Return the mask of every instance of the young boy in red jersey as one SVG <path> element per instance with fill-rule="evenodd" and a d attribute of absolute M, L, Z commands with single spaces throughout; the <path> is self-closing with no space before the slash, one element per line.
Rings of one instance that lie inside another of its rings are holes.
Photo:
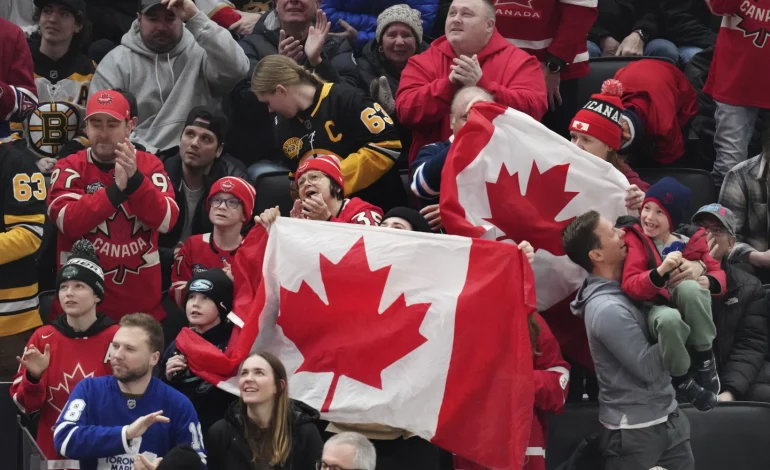
<path fill-rule="evenodd" d="M 217 180 L 212 186 L 207 199 L 209 218 L 213 226 L 213 231 L 209 233 L 194 235 L 187 239 L 175 257 L 172 272 L 172 283 L 169 292 L 170 296 L 180 307 L 184 307 L 184 292 L 187 282 L 196 274 L 212 268 L 221 268 L 228 272 L 237 250 L 243 242 L 242 227 L 250 218 L 255 204 L 255 190 L 249 183 L 240 178 L 228 176 Z"/>
<path fill-rule="evenodd" d="M 35 331 L 22 356 L 17 358 L 21 365 L 10 390 L 14 401 L 23 413 L 40 412 L 37 442 L 44 454 L 57 469 L 79 469 L 78 462 L 65 459 L 56 452 L 53 440 L 54 425 L 76 384 L 85 377 L 96 377 L 112 374 L 108 358 L 109 348 L 118 327 L 110 318 L 96 311 L 96 306 L 103 300 L 105 293 L 104 275 L 91 243 L 85 240 L 80 240 L 74 244 L 71 257 L 59 272 L 56 283 L 59 301 L 66 314 L 56 318 L 52 324 L 44 326 Z"/>
<path fill-rule="evenodd" d="M 146 312 L 161 322 L 166 315 L 162 306 L 161 271 L 158 243 L 159 234 L 167 232 L 175 224 L 179 214 L 173 188 L 161 162 L 156 156 L 136 149 L 128 138 L 134 127 L 130 114 L 130 105 L 121 93 L 111 90 L 96 92 L 89 100 L 86 111 L 86 133 L 89 139 L 90 147 L 58 161 L 51 176 L 51 187 L 48 197 L 48 215 L 58 228 L 57 252 L 58 262 L 63 263 L 74 242 L 83 237 L 92 242 L 104 269 L 106 295 L 101 309 L 115 321 L 132 312 Z M 57 313 L 62 309 L 56 304 Z"/>
<path fill-rule="evenodd" d="M 693 403 L 696 408 L 705 411 L 715 407 L 720 387 L 712 346 L 716 335 L 711 308 L 711 295 L 720 296 L 725 292 L 726 276 L 719 263 L 710 254 L 705 229 L 701 229 L 690 238 L 672 231 L 681 223 L 692 191 L 671 177 L 664 177 L 647 191 L 640 215 L 641 225 L 625 226 L 625 240 L 628 251 L 623 270 L 622 289 L 631 299 L 651 303 L 647 317 L 649 331 L 660 342 L 663 361 L 672 376 L 672 384 L 681 400 Z M 698 280 L 684 280 L 676 284 L 669 283 L 669 276 L 685 259 L 698 262 L 705 269 Z"/>

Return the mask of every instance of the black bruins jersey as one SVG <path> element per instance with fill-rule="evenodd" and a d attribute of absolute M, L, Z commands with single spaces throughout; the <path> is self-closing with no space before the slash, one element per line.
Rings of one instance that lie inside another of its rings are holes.
<path fill-rule="evenodd" d="M 23 124 L 15 124 L 12 129 L 18 138 L 25 138 L 29 148 L 41 157 L 50 157 L 55 158 L 64 145 L 75 138 L 85 146 L 89 145 L 82 131 L 89 88 L 95 69 L 93 62 L 84 55 L 74 55 L 71 51 L 59 60 L 55 61 L 39 51 L 39 43 L 30 43 L 34 63 L 35 79 L 39 106 Z"/>
<path fill-rule="evenodd" d="M 346 195 L 354 195 L 385 210 L 406 203 L 406 196 L 402 182 L 394 166 L 403 148 L 392 120 L 379 104 L 373 101 L 360 90 L 343 84 L 324 83 L 318 86 L 312 105 L 290 120 L 276 114 L 274 122 L 276 141 L 282 148 L 285 159 L 293 173 L 304 160 L 320 155 L 334 155 L 340 159 Z"/>
<path fill-rule="evenodd" d="M 0 144 L 0 337 L 14 335 L 42 325 L 39 312 L 37 273 L 35 255 L 42 242 L 46 194 L 45 180 L 35 164 L 33 159 L 8 144 Z"/>

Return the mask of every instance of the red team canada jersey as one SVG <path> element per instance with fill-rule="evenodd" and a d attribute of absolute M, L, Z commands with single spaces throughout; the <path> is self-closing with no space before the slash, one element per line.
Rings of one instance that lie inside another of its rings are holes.
<path fill-rule="evenodd" d="M 158 240 L 159 233 L 166 233 L 176 222 L 179 213 L 171 183 L 159 159 L 154 155 L 140 151 L 136 152 L 138 178 L 141 182 L 132 194 L 128 195 L 118 189 L 114 182 L 114 168 L 94 163 L 88 148 L 61 160 L 56 165 L 51 178 L 51 188 L 48 198 L 48 215 L 58 228 L 57 260 L 59 268 L 67 259 L 73 243 L 83 237 L 93 244 L 104 271 L 106 292 L 105 298 L 98 308 L 116 321 L 126 314 L 144 311 L 160 321 L 166 317 L 161 304 L 161 269 L 159 261 Z"/>
<path fill-rule="evenodd" d="M 535 313 L 535 317 L 540 329 L 537 344 L 538 355 L 533 355 L 534 381 L 534 417 L 529 441 L 525 456 L 525 463 L 522 470 L 546 470 L 545 451 L 547 443 L 547 437 L 548 413 L 560 414 L 563 410 L 568 392 L 570 366 L 563 358 L 558 343 L 544 320 L 539 314 Z M 484 467 L 456 456 L 454 468 L 460 470 L 486 470 Z"/>
<path fill-rule="evenodd" d="M 345 199 L 342 209 L 337 217 L 332 216 L 330 221 L 335 222 L 348 223 L 377 226 L 382 222 L 383 213 L 380 208 L 362 200 L 363 199 L 355 198 Z"/>
<path fill-rule="evenodd" d="M 56 452 L 53 439 L 54 426 L 72 391 L 83 378 L 104 376 L 112 373 L 109 361 L 109 347 L 118 328 L 114 323 L 87 337 L 69 337 L 52 325 L 46 325 L 36 330 L 27 345 L 34 345 L 39 351 L 44 352 L 46 344 L 50 344 L 50 361 L 48 369 L 42 375 L 38 383 L 33 383 L 27 378 L 26 370 L 22 365 L 14 380 L 9 393 L 22 412 L 28 414 L 40 411 L 37 442 L 41 449 L 49 460 L 49 468 L 66 469 L 79 469 L 78 461 L 69 461 Z M 58 460 L 55 467 L 51 466 L 53 460 Z"/>
<path fill-rule="evenodd" d="M 212 233 L 208 233 L 191 236 L 187 239 L 175 257 L 172 273 L 172 283 L 168 294 L 180 307 L 184 308 L 182 302 L 186 285 L 193 275 L 214 268 L 224 268 L 224 262 L 233 265 L 237 250 L 227 251 L 222 250 L 216 246 Z"/>
<path fill-rule="evenodd" d="M 549 53 L 569 64 L 560 74 L 563 80 L 578 78 L 587 75 L 589 68 L 589 55 L 587 51 L 587 35 L 598 14 L 598 0 L 494 0 L 496 12 L 496 27 L 499 33 L 514 45 L 537 57 L 540 62 L 544 62 Z"/>
<path fill-rule="evenodd" d="M 770 91 L 765 80 L 770 66 L 770 0 L 707 0 L 712 12 L 723 17 L 714 52 L 713 58 L 704 91 L 712 96 L 717 101 L 736 106 L 746 106 L 770 109 Z"/>

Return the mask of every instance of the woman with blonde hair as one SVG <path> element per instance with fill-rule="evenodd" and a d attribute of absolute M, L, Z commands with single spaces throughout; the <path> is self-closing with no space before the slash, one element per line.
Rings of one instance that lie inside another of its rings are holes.
<path fill-rule="evenodd" d="M 240 399 L 231 405 L 224 418 L 213 425 L 209 432 L 206 442 L 209 470 L 315 470 L 315 462 L 320 459 L 323 446 L 319 432 L 314 422 L 320 417 L 317 411 L 301 402 L 289 399 L 287 372 L 279 359 L 268 353 L 252 353 L 241 365 L 238 372 Z"/>
<path fill-rule="evenodd" d="M 343 84 L 326 83 L 288 57 L 271 54 L 258 62 L 251 83 L 251 89 L 259 101 L 267 105 L 270 112 L 276 114 L 273 122 L 277 145 L 281 147 L 285 162 L 292 172 L 308 160 L 320 155 L 332 155 L 340 160 L 344 182 L 345 196 L 354 195 L 385 210 L 406 203 L 406 196 L 402 182 L 394 166 L 403 149 L 392 119 L 384 109 L 359 89 Z"/>

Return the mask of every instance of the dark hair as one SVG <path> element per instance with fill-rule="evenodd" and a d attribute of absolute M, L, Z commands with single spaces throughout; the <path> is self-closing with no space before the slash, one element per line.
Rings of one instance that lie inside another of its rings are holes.
<path fill-rule="evenodd" d="M 112 89 L 124 96 L 129 105 L 130 113 L 130 118 L 132 119 L 138 117 L 138 104 L 137 99 L 135 95 L 129 91 L 120 88 Z"/>
<path fill-rule="evenodd" d="M 122 317 L 119 323 L 120 327 L 134 327 L 142 329 L 147 333 L 149 345 L 152 353 L 157 352 L 163 353 L 164 349 L 164 337 L 163 330 L 159 322 L 149 315 L 145 313 L 134 313 Z"/>
<path fill-rule="evenodd" d="M 599 238 L 595 232 L 600 220 L 600 214 L 592 210 L 577 217 L 568 224 L 563 231 L 562 236 L 563 247 L 569 259 L 583 268 L 590 273 L 593 271 L 593 265 L 588 252 L 601 246 Z"/>
<path fill-rule="evenodd" d="M 249 355 L 239 366 L 239 376 L 244 363 L 252 357 L 260 357 L 266 361 L 272 369 L 276 391 L 276 396 L 271 414 L 271 421 L 268 433 L 261 433 L 249 420 L 245 403 L 239 399 L 244 419 L 244 437 L 252 454 L 252 463 L 259 459 L 267 462 L 274 467 L 285 465 L 290 452 L 292 439 L 291 434 L 290 418 L 291 408 L 288 393 L 288 379 L 286 370 L 280 359 L 270 353 L 262 352 L 256 352 Z M 257 435 L 252 437 L 252 433 Z"/>
<path fill-rule="evenodd" d="M 80 32 L 76 32 L 73 36 L 69 47 L 68 52 L 75 51 L 79 53 L 85 53 L 87 48 L 91 42 L 92 24 L 87 18 L 84 12 L 75 11 L 63 4 L 60 5 L 71 11 L 75 19 L 76 24 L 81 27 Z M 33 21 L 39 26 L 41 14 L 41 9 L 35 6 L 33 16 Z M 31 38 L 36 41 L 42 41 L 42 35 L 38 29 Z M 49 3 L 56 3 L 58 2 L 52 1 Z"/>
<path fill-rule="evenodd" d="M 330 193 L 332 197 L 340 201 L 344 200 L 344 191 L 342 187 L 334 180 L 330 177 L 327 176 L 330 182 Z"/>

